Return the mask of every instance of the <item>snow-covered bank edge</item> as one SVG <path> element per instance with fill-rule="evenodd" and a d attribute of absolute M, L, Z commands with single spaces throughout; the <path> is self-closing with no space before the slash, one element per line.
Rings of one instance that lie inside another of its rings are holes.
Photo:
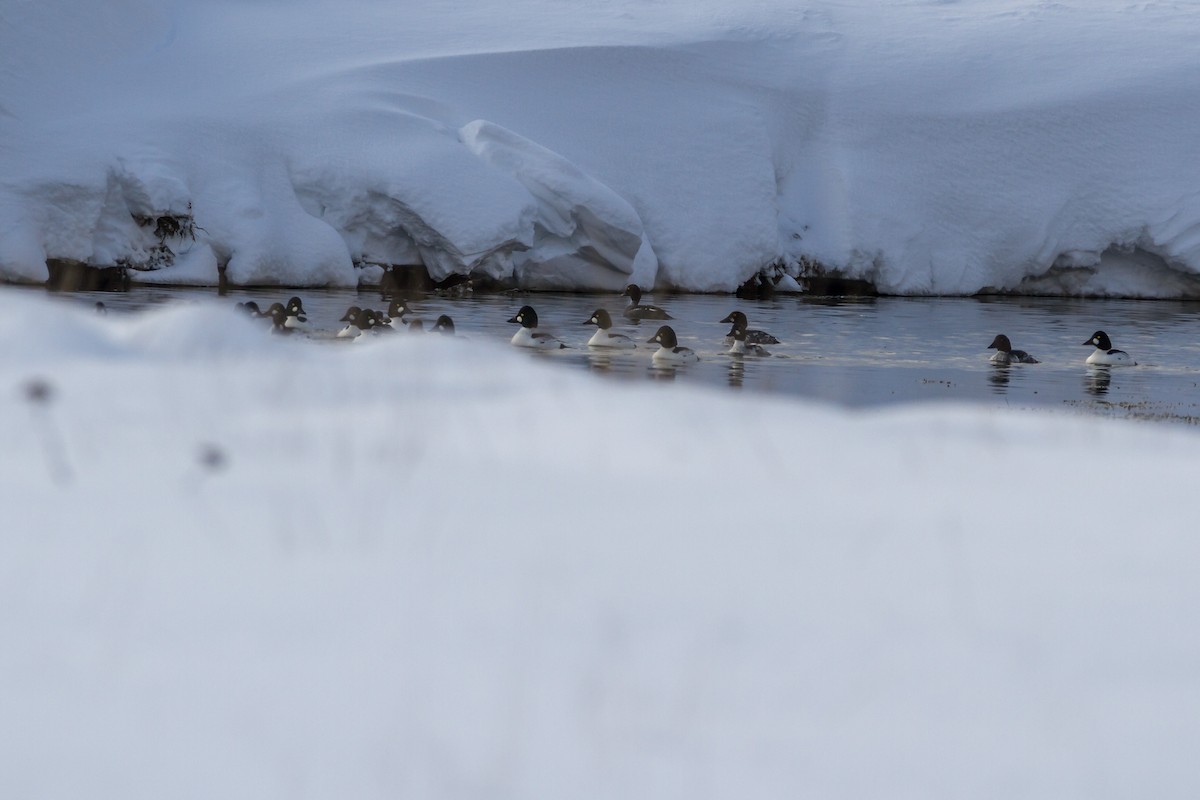
<path fill-rule="evenodd" d="M 54 0 L 4 9 L 0 20 L 0 98 L 0 273 L 5 279 L 43 282 L 50 262 L 125 268 L 136 281 L 205 284 L 351 287 L 391 265 L 420 268 L 434 281 L 465 273 L 529 288 L 613 290 L 629 282 L 661 289 L 732 292 L 774 264 L 798 279 L 805 259 L 836 278 L 864 281 L 883 294 L 967 295 L 982 291 L 1129 297 L 1195 297 L 1200 266 L 1200 169 L 1194 156 L 1197 17 L 1171 4 L 984 2 L 969 5 L 786 2 L 621 4 L 568 13 L 542 0 L 478 7 L 465 19 L 423 0 L 398 11 L 364 1 L 301 0 L 283 21 L 259 4 L 182 2 L 160 8 L 135 0 L 103 5 Z M 269 20 L 272 39 L 255 34 Z"/>

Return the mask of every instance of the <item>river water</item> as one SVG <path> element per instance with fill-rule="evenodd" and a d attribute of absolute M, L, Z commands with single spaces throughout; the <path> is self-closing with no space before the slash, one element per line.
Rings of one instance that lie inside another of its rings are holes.
<path fill-rule="evenodd" d="M 459 333 L 472 340 L 507 341 L 517 328 L 507 322 L 526 303 L 537 309 L 541 327 L 563 339 L 571 348 L 551 354 L 528 352 L 529 357 L 627 380 L 664 380 L 815 399 L 854 408 L 913 402 L 964 402 L 997 406 L 1068 409 L 1084 413 L 1192 424 L 1200 418 L 1200 302 L 1012 298 L 825 298 L 785 295 L 753 302 L 724 295 L 651 294 L 642 301 L 657 303 L 670 311 L 680 344 L 696 349 L 701 361 L 675 369 L 654 369 L 649 356 L 657 345 L 642 345 L 634 352 L 598 353 L 585 347 L 594 328 L 581 324 L 596 307 L 608 308 L 619 331 L 646 341 L 661 322 L 628 323 L 620 316 L 626 299 L 613 295 L 514 292 L 469 294 L 460 297 L 420 296 L 409 298 L 416 315 L 430 324 L 441 313 L 452 315 Z M 114 313 L 133 312 L 158 304 L 202 299 L 230 303 L 252 298 L 264 306 L 294 293 L 286 291 L 235 291 L 217 299 L 213 290 L 137 288 L 127 293 L 76 293 L 67 299 L 89 305 L 100 300 Z M 337 321 L 351 304 L 385 309 L 388 304 L 373 292 L 299 290 L 315 332 L 314 346 L 342 325 Z M 771 357 L 736 357 L 724 353 L 723 337 L 730 326 L 716 322 L 736 308 L 747 313 L 751 326 L 772 333 L 783 342 L 769 347 Z M 1080 344 L 1101 328 L 1139 363 L 1135 368 L 1094 368 L 1083 364 L 1091 349 Z M 998 332 L 1007 334 L 1016 348 L 1027 350 L 1043 363 L 1000 367 L 990 364 L 987 346 Z"/>

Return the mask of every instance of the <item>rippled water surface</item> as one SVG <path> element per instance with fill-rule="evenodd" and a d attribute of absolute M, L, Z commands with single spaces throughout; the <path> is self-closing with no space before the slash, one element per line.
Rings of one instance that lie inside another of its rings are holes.
<path fill-rule="evenodd" d="M 507 322 L 524 303 L 536 307 L 542 328 L 562 338 L 571 348 L 557 353 L 528 353 L 528 357 L 629 380 L 666 380 L 817 399 L 855 408 L 918 401 L 953 401 L 1019 407 L 1049 407 L 1118 416 L 1191 423 L 1200 420 L 1200 302 L 1076 300 L 1033 298 L 888 298 L 828 299 L 788 295 L 758 302 L 717 295 L 650 295 L 644 299 L 667 308 L 681 344 L 697 350 L 701 361 L 672 370 L 654 369 L 649 356 L 657 345 L 641 345 L 633 352 L 599 353 L 585 347 L 594 328 L 581 324 L 597 306 L 609 309 L 619 330 L 643 341 L 652 336 L 660 322 L 628 323 L 620 314 L 627 301 L 619 296 L 544 293 L 473 294 L 461 297 L 415 296 L 409 299 L 417 315 L 430 324 L 441 313 L 451 314 L 460 334 L 473 340 L 507 341 L 517 328 Z M 162 303 L 206 299 L 230 303 L 253 298 L 261 304 L 287 299 L 287 291 L 239 291 L 217 298 L 212 290 L 138 289 L 122 294 L 72 294 L 66 299 L 90 305 L 100 299 L 116 314 Z M 300 291 L 314 328 L 332 334 L 349 304 L 386 309 L 377 292 Z M 748 314 L 751 325 L 776 335 L 783 344 L 770 346 L 770 358 L 738 357 L 724 353 L 723 338 L 730 326 L 716 322 L 736 308 Z M 1092 350 L 1080 344 L 1099 328 L 1107 331 L 1116 347 L 1129 351 L 1139 364 L 1130 368 L 1088 368 L 1083 361 Z M 989 364 L 987 346 L 998 332 L 1007 334 L 1016 348 L 1027 350 L 1043 363 L 1000 367 Z"/>

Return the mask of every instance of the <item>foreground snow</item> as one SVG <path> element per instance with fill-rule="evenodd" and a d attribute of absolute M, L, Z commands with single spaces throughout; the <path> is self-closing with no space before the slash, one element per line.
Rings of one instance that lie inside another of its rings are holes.
<path fill-rule="evenodd" d="M 407 338 L 349 347 L 277 340 L 223 308 L 200 306 L 123 320 L 74 314 L 36 339 L 22 335 L 46 316 L 50 301 L 0 295 L 0 337 L 19 344 L 0 367 L 0 715 L 0 786 L 9 797 L 431 797 L 1193 797 L 1199 788 L 1189 749 L 1200 732 L 1200 636 L 1190 614 L 1200 601 L 1190 495 L 1200 458 L 1193 433 L 1091 419 L 937 407 L 863 414 L 729 394 L 602 382 L 490 344 Z M 22 389 L 36 378 L 54 389 L 49 402 L 33 402 Z"/>
<path fill-rule="evenodd" d="M 184 283 L 272 284 L 345 286 L 380 278 L 379 264 L 423 264 L 434 278 L 470 271 L 532 287 L 615 289 L 627 283 L 727 291 L 773 262 L 798 276 L 803 259 L 896 293 L 970 293 L 985 289 L 1074 294 L 1176 296 L 1200 294 L 1200 162 L 1194 156 L 1200 64 L 1193 56 L 1200 20 L 1191 4 L 985 0 L 978 2 L 634 2 L 381 3 L 365 0 L 175 2 L 50 0 L 0 9 L 0 277 L 44 281 L 47 259 L 132 267 L 135 279 Z"/>

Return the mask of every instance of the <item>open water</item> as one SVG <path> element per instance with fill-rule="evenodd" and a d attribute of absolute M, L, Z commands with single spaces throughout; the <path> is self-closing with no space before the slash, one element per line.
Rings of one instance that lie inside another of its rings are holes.
<path fill-rule="evenodd" d="M 1016 298 L 823 298 L 787 295 L 753 302 L 724 295 L 650 294 L 642 300 L 667 308 L 681 344 L 696 349 L 701 361 L 674 369 L 655 369 L 649 357 L 657 345 L 641 344 L 636 351 L 590 352 L 585 343 L 595 329 L 581 324 L 597 306 L 610 310 L 617 330 L 646 341 L 662 322 L 629 323 L 620 315 L 627 301 L 618 295 L 513 292 L 409 297 L 416 315 L 430 325 L 440 313 L 452 315 L 459 334 L 472 340 L 506 342 L 517 328 L 507 322 L 526 303 L 537 309 L 541 329 L 555 334 L 571 347 L 555 353 L 528 352 L 529 357 L 627 380 L 670 381 L 814 399 L 855 408 L 914 402 L 955 402 L 1014 407 L 1067 409 L 1086 413 L 1183 423 L 1200 422 L 1200 302 Z M 303 299 L 316 335 L 314 346 L 343 325 L 338 320 L 350 304 L 386 310 L 387 302 L 374 292 L 306 290 L 234 291 L 217 299 L 214 290 L 136 288 L 126 293 L 74 293 L 67 300 L 89 304 L 102 300 L 112 313 L 134 312 L 152 305 L 201 299 L 231 304 L 252 298 L 263 306 L 298 293 Z M 772 332 L 783 343 L 769 346 L 770 358 L 726 355 L 723 341 L 729 325 L 716 322 L 736 308 L 748 314 L 750 326 Z M 1137 367 L 1097 368 L 1083 364 L 1092 348 L 1081 345 L 1097 329 L 1106 330 L 1116 347 L 1128 351 L 1138 363 Z M 1043 363 L 1002 367 L 990 364 L 987 346 L 998 332 L 1008 335 L 1014 347 L 1028 351 Z"/>

